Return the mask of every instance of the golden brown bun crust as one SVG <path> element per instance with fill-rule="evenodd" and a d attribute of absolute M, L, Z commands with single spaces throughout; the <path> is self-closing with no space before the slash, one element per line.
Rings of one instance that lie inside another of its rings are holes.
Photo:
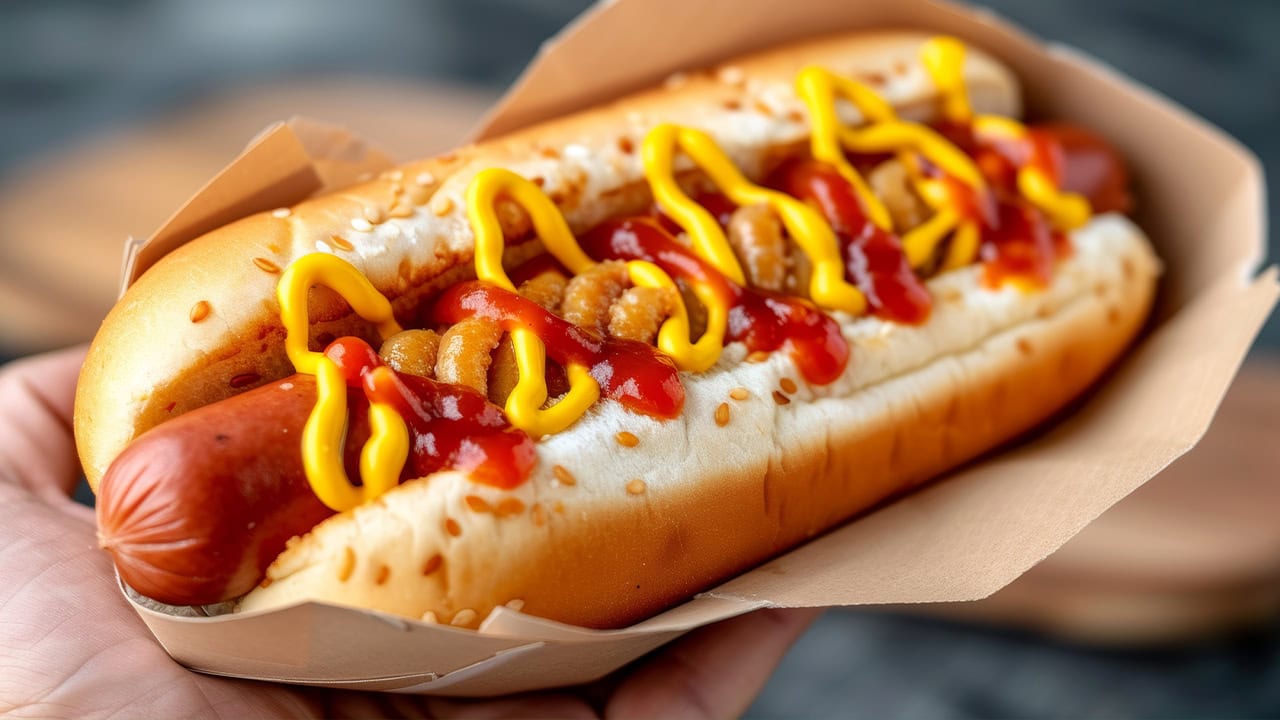
<path fill-rule="evenodd" d="M 90 349 L 77 391 L 75 430 L 83 467 L 92 487 L 129 440 L 170 417 L 290 374 L 274 292 L 280 270 L 301 255 L 318 250 L 333 252 L 355 263 L 408 319 L 420 300 L 470 273 L 472 235 L 462 213 L 462 192 L 471 176 L 485 167 L 502 166 L 542 181 L 577 232 L 610 216 L 637 211 L 648 203 L 637 151 L 646 130 L 659 122 L 677 122 L 709 129 L 748 175 L 757 176 L 770 159 L 800 146 L 808 136 L 807 118 L 791 87 L 795 73 L 803 64 L 818 63 L 868 81 L 907 116 L 927 116 L 933 112 L 937 94 L 916 56 L 927 35 L 895 32 L 833 37 L 780 48 L 706 72 L 675 78 L 664 87 L 423 162 L 409 164 L 376 180 L 298 204 L 284 218 L 267 212 L 227 225 L 178 249 L 146 272 L 109 314 Z M 965 71 L 975 110 L 1016 116 L 1021 106 L 1011 73 L 977 49 L 970 52 Z M 313 291 L 313 338 L 369 332 L 330 292 Z M 509 231 L 520 228 L 519 215 L 504 215 Z"/>
<path fill-rule="evenodd" d="M 1052 289 L 1017 298 L 1017 290 L 977 290 L 977 271 L 931 282 L 940 304 L 929 324 L 879 341 L 871 318 L 846 322 L 846 336 L 856 339 L 853 363 L 889 363 L 883 369 L 853 368 L 871 381 L 836 393 L 836 399 L 799 399 L 781 407 L 769 396 L 778 375 L 797 377 L 788 359 L 776 355 L 767 366 L 748 364 L 686 378 L 686 416 L 655 428 L 632 416 L 620 420 L 642 438 L 630 455 L 609 447 L 617 426 L 604 411 L 580 421 L 577 448 L 541 447 L 542 464 L 526 487 L 501 495 L 457 475 L 437 475 L 400 486 L 373 504 L 327 520 L 287 549 L 268 571 L 270 583 L 245 597 L 241 610 L 261 610 L 312 598 L 474 627 L 493 607 L 513 601 L 527 613 L 587 627 L 623 627 L 746 569 L 1034 427 L 1073 399 L 1098 378 L 1139 330 L 1150 308 L 1159 266 L 1140 231 L 1119 218 L 1105 218 L 1078 236 L 1077 257 L 1063 265 Z M 731 421 L 722 429 L 712 421 L 711 410 L 734 384 L 752 388 L 752 398 L 732 405 Z M 468 495 L 493 505 L 515 496 L 524 510 L 506 517 L 470 509 Z M 681 482 L 682 468 L 669 469 L 664 450 L 704 469 L 695 482 Z M 926 353 L 913 368 L 910 348 L 924 338 L 960 351 Z M 556 484 L 549 462 L 561 462 L 579 481 L 569 488 Z M 646 480 L 643 493 L 628 491 L 635 478 Z"/>

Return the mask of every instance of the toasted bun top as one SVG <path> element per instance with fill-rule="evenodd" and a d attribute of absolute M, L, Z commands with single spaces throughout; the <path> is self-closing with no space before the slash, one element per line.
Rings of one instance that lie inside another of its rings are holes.
<path fill-rule="evenodd" d="M 610 217 L 639 210 L 649 203 L 638 150 L 646 132 L 658 123 L 672 122 L 706 129 L 749 177 L 757 179 L 772 160 L 799 147 L 809 136 L 808 118 L 792 87 L 798 69 L 813 63 L 867 82 L 906 117 L 921 119 L 935 115 L 937 91 L 917 57 L 927 35 L 905 32 L 842 35 L 790 45 L 734 61 L 705 72 L 674 76 L 662 87 L 432 159 L 405 165 L 374 180 L 280 210 L 250 216 L 191 241 L 149 269 L 112 309 L 90 348 L 77 389 L 75 428 L 82 464 L 93 488 L 112 460 L 135 436 L 169 418 L 292 373 L 283 345 L 284 334 L 274 293 L 280 271 L 303 254 L 331 251 L 356 265 L 392 302 L 402 319 L 411 319 L 423 299 L 470 275 L 473 235 L 465 218 L 463 196 L 469 180 L 482 169 L 502 166 L 528 178 L 539 178 L 576 233 Z M 1011 71 L 972 47 L 963 68 L 972 104 L 978 112 L 1017 116 L 1021 102 Z M 370 332 L 336 295 L 318 288 L 311 294 L 312 339 Z M 522 214 L 507 212 L 502 218 L 509 233 L 522 229 Z M 846 123 L 860 119 L 852 107 L 842 107 Z"/>

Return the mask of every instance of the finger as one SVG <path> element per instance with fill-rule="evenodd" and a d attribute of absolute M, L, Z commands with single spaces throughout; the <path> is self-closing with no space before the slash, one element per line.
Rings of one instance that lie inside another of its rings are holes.
<path fill-rule="evenodd" d="M 86 349 L 82 346 L 56 352 L 24 358 L 0 367 L 0 481 L 19 484 L 38 496 L 50 501 L 66 502 L 78 481 L 80 473 L 72 432 L 72 410 L 76 382 Z"/>
<path fill-rule="evenodd" d="M 820 608 L 774 609 L 758 611 L 697 630 L 660 653 L 619 686 L 606 708 L 606 717 L 720 718 L 740 716 L 748 707 L 794 642 L 822 612 Z"/>
<path fill-rule="evenodd" d="M 489 700 L 454 700 L 446 698 L 426 698 L 426 705 L 433 717 L 464 718 L 478 719 L 524 717 L 539 718 L 596 718 L 595 712 L 580 699 L 567 694 L 557 693 L 531 693 Z"/>

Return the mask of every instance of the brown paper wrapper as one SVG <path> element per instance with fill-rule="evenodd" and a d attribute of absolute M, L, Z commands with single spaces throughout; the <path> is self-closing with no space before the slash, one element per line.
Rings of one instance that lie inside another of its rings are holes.
<path fill-rule="evenodd" d="M 949 477 L 631 628 L 606 632 L 573 628 L 499 608 L 476 632 L 426 624 L 382 614 L 311 603 L 260 614 L 188 618 L 131 601 L 168 652 L 181 663 L 206 673 L 313 685 L 448 695 L 483 696 L 580 683 L 599 677 L 693 628 L 763 607 L 918 603 L 978 599 L 992 594 L 1066 542 L 1097 516 L 1193 446 L 1204 433 L 1229 383 L 1280 292 L 1274 268 L 1254 277 L 1263 249 L 1263 182 L 1258 160 L 1232 139 L 1151 92 L 1067 48 L 1042 45 L 994 16 L 931 0 L 793 0 L 784 4 L 763 0 L 618 0 L 595 8 L 547 45 L 515 87 L 488 117 L 479 136 L 488 137 L 656 83 L 676 69 L 702 66 L 768 45 L 838 29 L 905 27 L 952 34 L 999 57 L 1020 75 L 1031 115 L 1083 123 L 1108 136 L 1131 163 L 1141 204 L 1138 216 L 1167 265 L 1157 312 L 1148 333 L 1107 379 L 1068 416 L 1029 440 L 956 471 Z M 386 158 L 339 130 L 298 119 L 270 128 L 150 239 L 128 248 L 125 284 L 178 245 L 232 219 L 299 200 L 388 165 Z"/>

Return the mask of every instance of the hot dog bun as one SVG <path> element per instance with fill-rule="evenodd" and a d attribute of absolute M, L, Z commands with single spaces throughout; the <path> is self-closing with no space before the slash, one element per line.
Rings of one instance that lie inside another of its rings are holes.
<path fill-rule="evenodd" d="M 76 436 L 86 477 L 93 488 L 114 457 L 137 435 L 171 417 L 293 372 L 282 346 L 284 334 L 274 296 L 279 270 L 304 254 L 328 249 L 351 261 L 402 311 L 440 289 L 474 273 L 471 266 L 473 234 L 465 219 L 463 195 L 470 178 L 486 167 L 506 167 L 526 177 L 541 177 L 575 232 L 584 231 L 607 217 L 639 211 L 649 202 L 638 151 L 645 131 L 658 122 L 677 122 L 708 128 L 745 172 L 754 177 L 765 159 L 794 151 L 806 141 L 809 130 L 803 107 L 792 89 L 795 72 L 806 63 L 820 63 L 841 71 L 884 78 L 883 95 L 905 114 L 931 115 L 937 94 L 917 57 L 924 34 L 890 33 L 829 38 L 787 47 L 705 73 L 674 78 L 667 86 L 614 104 L 401 168 L 400 172 L 292 207 L 285 218 L 264 212 L 230 224 L 176 250 L 140 278 L 107 316 L 90 350 L 77 392 Z M 964 66 L 975 109 L 1016 117 L 1021 103 L 1012 74 L 976 50 Z M 334 295 L 319 290 L 313 304 L 314 336 L 340 335 L 361 324 Z M 394 207 L 405 203 L 414 212 L 410 218 L 389 217 Z M 370 217 L 378 221 L 370 232 L 355 228 Z M 351 252 L 335 244 L 334 235 L 351 244 Z M 511 235 L 520 218 L 505 217 Z"/>
<path fill-rule="evenodd" d="M 623 626 L 797 544 L 1036 425 L 1076 396 L 1102 373 L 1139 329 L 1151 303 L 1158 264 L 1140 230 L 1119 216 L 1099 216 L 1072 236 L 1074 250 L 1045 289 L 987 288 L 976 266 L 945 273 L 928 281 L 935 307 L 926 324 L 909 326 L 835 313 L 854 356 L 841 378 L 826 386 L 807 385 L 784 352 L 750 363 L 741 345 L 729 345 L 717 365 L 705 373 L 682 373 L 686 401 L 679 419 L 658 421 L 601 401 L 573 426 L 538 443 L 538 464 L 529 482 L 505 492 L 448 472 L 409 482 L 351 512 L 334 516 L 291 543 L 239 609 L 259 610 L 315 598 L 473 627 L 496 605 L 511 603 L 539 616 L 590 627 Z M 87 477 L 94 485 L 130 439 L 170 417 L 292 373 L 274 294 L 279 270 L 307 252 L 333 252 L 353 262 L 405 317 L 425 298 L 471 274 L 473 235 L 463 213 L 466 186 L 481 169 L 500 166 L 537 179 L 578 233 L 608 218 L 640 211 L 651 202 L 637 151 L 645 131 L 660 121 L 707 129 L 748 177 L 758 180 L 773 159 L 802 151 L 810 129 L 791 85 L 797 70 L 811 62 L 866 80 L 905 117 L 929 119 L 939 111 L 936 90 L 917 58 L 926 35 L 890 33 L 833 38 L 796 45 L 671 81 L 660 89 L 389 173 L 377 180 L 285 210 L 247 218 L 191 242 L 148 271 L 113 310 L 90 351 L 77 396 L 76 428 Z M 978 112 L 1017 116 L 1020 98 L 1010 72 L 974 49 L 963 66 L 972 104 Z M 365 326 L 333 292 L 312 291 L 312 337 L 359 333 Z M 519 212 L 502 216 L 509 237 L 528 222 Z M 616 442 L 619 431 L 637 437 L 634 448 Z"/>

